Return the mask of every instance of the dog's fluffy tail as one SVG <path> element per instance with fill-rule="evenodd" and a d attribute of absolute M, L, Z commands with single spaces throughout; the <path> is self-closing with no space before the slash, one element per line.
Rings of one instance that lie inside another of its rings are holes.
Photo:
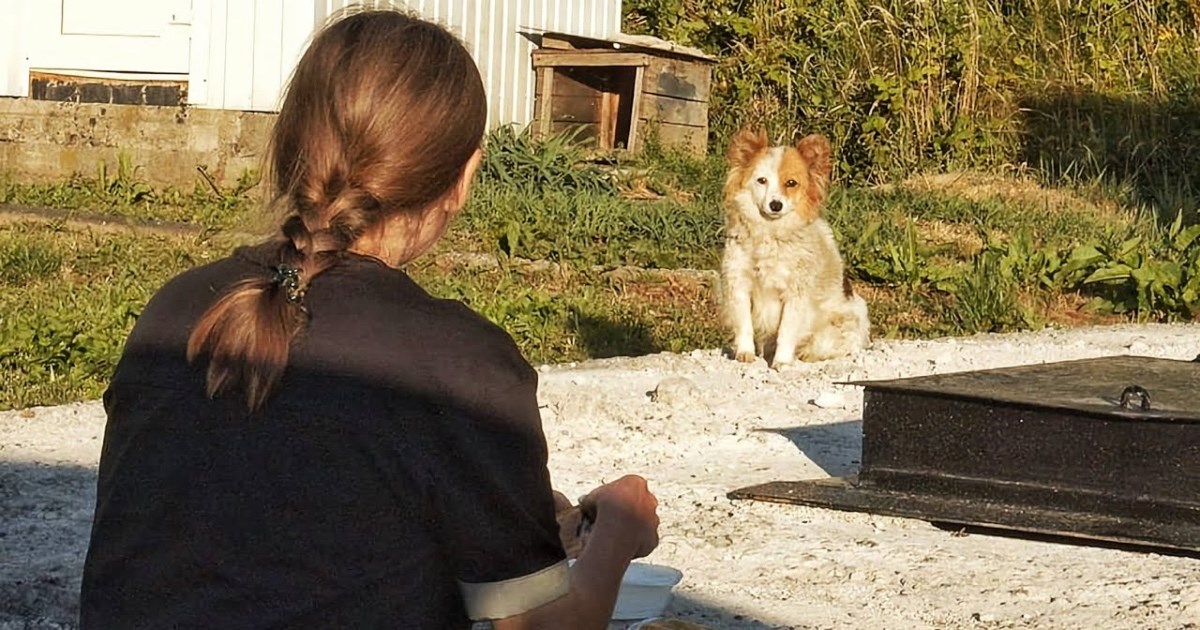
<path fill-rule="evenodd" d="M 870 327 L 866 303 L 860 295 L 852 294 L 823 306 L 821 310 L 826 321 L 816 326 L 817 332 L 812 339 L 804 359 L 810 361 L 818 361 L 853 354 L 867 347 L 870 342 Z"/>

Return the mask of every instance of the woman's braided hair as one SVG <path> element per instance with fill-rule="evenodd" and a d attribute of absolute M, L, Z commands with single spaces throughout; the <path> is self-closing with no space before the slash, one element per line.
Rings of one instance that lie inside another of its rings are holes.
<path fill-rule="evenodd" d="M 295 69 L 272 134 L 268 162 L 276 205 L 284 207 L 286 216 L 275 239 L 277 264 L 261 276 L 233 284 L 198 321 L 189 339 L 188 361 L 207 358 L 207 393 L 212 397 L 232 389 L 240 389 L 250 410 L 262 408 L 283 375 L 291 343 L 309 319 L 303 296 L 313 279 L 339 262 L 360 237 L 400 213 L 420 215 L 445 197 L 460 179 L 469 160 L 480 145 L 486 122 L 486 99 L 477 67 L 461 42 L 443 28 L 398 11 L 358 11 L 346 13 L 319 32 Z"/>

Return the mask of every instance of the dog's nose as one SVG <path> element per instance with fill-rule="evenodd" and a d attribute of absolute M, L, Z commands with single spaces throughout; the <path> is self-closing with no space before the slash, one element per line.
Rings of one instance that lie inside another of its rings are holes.
<path fill-rule="evenodd" d="M 769 209 L 773 212 L 777 213 L 781 211 L 783 206 L 782 202 L 778 200 L 772 200 L 769 204 Z"/>

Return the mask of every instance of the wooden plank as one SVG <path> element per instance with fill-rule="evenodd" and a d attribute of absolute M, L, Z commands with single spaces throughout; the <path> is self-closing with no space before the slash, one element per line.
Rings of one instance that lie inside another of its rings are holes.
<path fill-rule="evenodd" d="M 542 111 L 545 100 L 543 94 L 544 85 L 547 80 L 545 76 L 546 70 L 540 69 L 534 72 L 535 78 L 532 118 L 534 135 L 536 135 L 541 132 L 542 116 Z"/>
<path fill-rule="evenodd" d="M 572 50 L 576 48 L 567 40 L 548 34 L 542 36 L 541 48 L 545 49 L 562 50 Z"/>
<path fill-rule="evenodd" d="M 632 100 L 630 119 L 630 124 L 627 142 L 627 149 L 634 152 L 639 151 L 639 139 L 638 135 L 641 113 L 643 106 L 643 99 L 645 95 L 642 90 L 644 82 L 644 67 L 638 67 L 635 72 L 632 94 L 629 96 Z"/>
<path fill-rule="evenodd" d="M 251 109 L 262 111 L 278 110 L 280 92 L 285 78 L 282 67 L 283 31 L 284 17 L 282 3 L 257 1 L 254 5 L 253 36 L 253 50 L 250 62 L 253 66 L 250 99 Z"/>
<path fill-rule="evenodd" d="M 551 102 L 551 108 L 550 117 L 553 122 L 578 122 L 595 123 L 605 120 L 605 102 L 609 94 L 594 93 L 588 96 L 573 96 L 569 97 L 555 96 Z"/>
<path fill-rule="evenodd" d="M 227 0 L 227 17 L 225 38 L 224 91 L 223 106 L 227 109 L 249 110 L 253 109 L 255 34 L 255 18 L 256 3 L 269 0 L 257 0 L 251 2 Z"/>
<path fill-rule="evenodd" d="M 616 131 L 620 107 L 619 95 L 612 92 L 604 92 L 601 97 L 599 111 L 599 124 L 600 130 L 599 143 L 600 149 L 613 149 L 616 142 Z"/>
<path fill-rule="evenodd" d="M 596 96 L 599 92 L 610 90 L 611 78 L 601 70 L 588 68 L 555 68 L 547 67 L 546 71 L 552 71 L 555 77 L 552 94 L 557 98 L 563 97 Z"/>
<path fill-rule="evenodd" d="M 682 99 L 655 94 L 644 94 L 642 100 L 642 116 L 650 120 L 654 120 L 664 123 L 704 127 L 708 126 L 708 119 L 709 107 L 707 102 Z"/>
<path fill-rule="evenodd" d="M 213 0 L 192 0 L 192 23 L 190 27 L 190 43 L 187 99 L 188 105 L 207 105 L 209 97 L 209 55 L 212 32 L 211 16 Z M 1 7 L 4 0 L 0 0 Z"/>
<path fill-rule="evenodd" d="M 711 88 L 711 64 L 663 58 L 651 58 L 647 66 L 644 85 L 644 92 L 695 101 L 708 101 Z"/>
<path fill-rule="evenodd" d="M 570 51 L 548 50 L 543 49 L 533 52 L 533 67 L 552 66 L 558 67 L 565 66 L 583 67 L 594 66 L 644 66 L 650 63 L 651 57 L 647 54 L 605 51 Z"/>
<path fill-rule="evenodd" d="M 228 0 L 212 0 L 209 4 L 209 14 L 206 22 L 209 26 L 207 35 L 208 47 L 202 52 L 207 66 L 204 78 L 206 83 L 204 105 L 211 108 L 226 108 L 227 104 L 225 95 L 227 50 Z"/>
<path fill-rule="evenodd" d="M 552 96 L 547 96 L 541 99 L 542 103 L 539 119 L 538 117 L 540 135 L 544 136 L 549 134 L 551 131 Z M 555 73 L 553 68 L 546 68 L 539 71 L 543 78 L 543 90 L 546 95 L 553 95 L 555 80 Z"/>

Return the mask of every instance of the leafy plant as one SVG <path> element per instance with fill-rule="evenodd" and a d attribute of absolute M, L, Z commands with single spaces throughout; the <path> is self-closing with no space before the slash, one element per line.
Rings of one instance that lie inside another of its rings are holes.
<path fill-rule="evenodd" d="M 1033 316 L 1023 308 L 1018 301 L 1017 283 L 1011 272 L 1005 273 L 1004 256 L 994 251 L 986 251 L 976 258 L 971 270 L 957 279 L 953 293 L 955 304 L 950 315 L 962 330 L 982 332 L 1005 332 L 1029 327 L 1033 322 Z"/>
<path fill-rule="evenodd" d="M 1049 245 L 1037 246 L 1030 229 L 1022 229 L 1009 238 L 1002 238 L 983 229 L 983 237 L 986 243 L 986 250 L 982 256 L 992 258 L 995 264 L 989 263 L 990 271 L 996 274 L 1005 281 L 1016 283 L 1029 288 L 1047 290 L 1060 288 L 1062 281 L 1061 275 L 1064 265 L 1062 254 L 1056 247 Z"/>
<path fill-rule="evenodd" d="M 535 138 L 528 127 L 518 131 L 513 125 L 499 126 L 490 133 L 485 143 L 486 151 L 480 170 L 480 183 L 484 185 L 492 184 L 533 194 L 555 190 L 568 192 L 611 193 L 616 190 L 609 176 L 587 161 L 586 152 L 578 138 L 578 131 L 561 133 L 543 138 Z"/>
<path fill-rule="evenodd" d="M 18 287 L 35 280 L 50 277 L 59 272 L 63 262 L 61 254 L 40 241 L 8 238 L 0 241 L 0 285 Z"/>
<path fill-rule="evenodd" d="M 1200 225 L 1184 226 L 1181 212 L 1174 222 L 1152 242 L 1141 236 L 1132 236 L 1116 243 L 1091 242 L 1074 248 L 1064 267 L 1063 274 L 1073 279 L 1079 288 L 1091 291 L 1099 300 L 1098 305 L 1117 313 L 1135 313 L 1142 317 L 1162 316 L 1191 318 L 1200 308 L 1200 246 L 1196 243 L 1200 234 Z"/>

